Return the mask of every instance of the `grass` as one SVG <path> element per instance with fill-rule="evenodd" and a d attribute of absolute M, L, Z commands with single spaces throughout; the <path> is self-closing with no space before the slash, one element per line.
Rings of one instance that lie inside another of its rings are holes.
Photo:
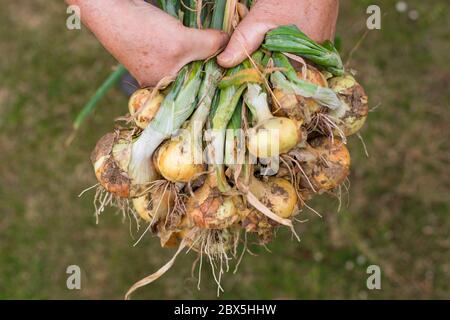
<path fill-rule="evenodd" d="M 223 299 L 316 299 L 449 298 L 450 271 L 449 210 L 450 212 L 448 137 L 450 65 L 448 58 L 450 34 L 444 23 L 450 19 L 445 1 L 408 1 L 409 6 L 419 11 L 419 19 L 413 22 L 407 15 L 395 12 L 395 1 L 377 1 L 383 12 L 382 31 L 371 31 L 353 56 L 351 66 L 359 71 L 358 77 L 369 93 L 372 107 L 378 106 L 362 133 L 370 154 L 370 158 L 365 157 L 362 145 L 356 137 L 351 139 L 352 162 L 350 205 L 337 213 L 335 200 L 323 197 L 314 201 L 314 207 L 324 215 L 323 220 L 306 211 L 302 217 L 310 221 L 297 227 L 303 237 L 300 244 L 290 240 L 289 233 L 283 230 L 269 247 L 272 253 L 256 248 L 256 256 L 245 256 L 237 275 L 228 274 L 225 278 Z M 69 149 L 62 146 L 71 129 L 72 120 L 95 89 L 109 73 L 115 62 L 86 29 L 71 32 L 65 28 L 65 6 L 60 0 L 4 1 L 0 15 L 0 50 L 3 54 L 0 63 L 0 211 L 0 298 L 47 299 L 121 298 L 132 283 L 159 268 L 174 252 L 161 249 L 157 240 L 147 237 L 135 248 L 126 223 L 111 211 L 106 211 L 96 226 L 92 205 L 93 193 L 77 198 L 80 191 L 96 182 L 88 158 L 97 140 L 111 128 L 113 118 L 126 112 L 127 98 L 117 89 L 110 92 L 83 127 Z M 198 291 L 190 273 L 193 255 L 182 255 L 165 277 L 133 296 L 140 299 L 214 298 L 216 288 L 208 271 L 203 274 L 202 290 Z M 343 1 L 338 31 L 343 41 L 343 59 L 365 32 L 365 8 L 374 1 Z M 380 265 L 382 270 L 382 290 L 372 291 L 366 289 L 366 267 L 370 264 Z M 66 289 L 66 267 L 73 263 L 82 268 L 82 291 Z"/>

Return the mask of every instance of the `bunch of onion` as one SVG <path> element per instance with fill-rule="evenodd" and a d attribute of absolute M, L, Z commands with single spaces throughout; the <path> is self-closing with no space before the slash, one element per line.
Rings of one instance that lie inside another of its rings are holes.
<path fill-rule="evenodd" d="M 289 226 L 295 235 L 293 224 L 295 216 L 312 194 L 333 191 L 343 184 L 349 173 L 350 157 L 345 144 L 345 136 L 356 132 L 363 125 L 366 115 L 367 99 L 361 86 L 345 72 L 338 53 L 331 43 L 317 44 L 293 26 L 284 26 L 268 32 L 263 48 L 270 51 L 259 50 L 241 64 L 229 70 L 222 70 L 213 59 L 203 62 L 197 61 L 185 66 L 167 88 L 140 89 L 130 99 L 129 110 L 137 128 L 124 140 L 121 134 L 105 138 L 93 156 L 97 176 L 103 188 L 125 199 L 132 199 L 136 215 L 148 223 L 148 228 L 158 235 L 163 246 L 179 245 L 174 257 L 158 271 L 136 283 L 127 294 L 157 279 L 172 266 L 178 254 L 185 249 L 196 251 L 202 264 L 203 255 L 207 257 L 220 292 L 220 281 L 231 257 L 235 257 L 242 231 L 258 234 L 261 244 L 268 243 L 279 225 Z M 249 1 L 225 0 L 206 2 L 195 0 L 159 0 L 161 8 L 177 17 L 181 16 L 185 25 L 192 27 L 212 27 L 230 32 L 238 21 L 248 13 Z M 293 54 L 308 60 L 301 71 L 295 70 L 288 58 Z M 261 164 L 273 162 L 280 158 L 283 165 L 278 173 L 264 170 Z M 204 159 L 202 139 L 204 133 L 209 141 L 206 160 Z M 327 83 L 325 73 L 335 76 Z M 328 130 L 322 130 L 322 124 L 330 125 Z M 259 166 L 253 166 L 253 160 L 259 160 Z M 338 139 L 333 136 L 337 131 L 342 138 Z"/>
<path fill-rule="evenodd" d="M 148 127 L 144 127 L 141 146 L 135 144 L 133 151 L 139 152 L 138 147 L 145 148 L 145 159 L 151 157 L 156 171 L 162 176 L 162 180 L 152 181 L 148 194 L 133 201 L 136 211 L 145 219 L 150 222 L 149 227 L 156 231 L 163 245 L 174 242 L 174 238 L 180 227 L 181 221 L 185 221 L 186 206 L 183 200 L 186 196 L 182 190 L 186 183 L 190 183 L 204 171 L 204 167 L 202 155 L 202 138 L 203 128 L 211 108 L 212 99 L 215 93 L 218 81 L 221 76 L 221 70 L 213 58 L 194 73 L 188 76 L 187 84 L 179 86 L 179 82 L 181 71 L 163 103 L 159 112 Z M 214 9 L 211 25 L 219 29 L 223 21 L 224 8 L 225 1 L 219 1 Z M 198 27 L 197 17 L 193 11 L 184 5 L 184 23 L 191 27 Z M 174 13 L 181 8 L 176 1 L 168 1 L 162 8 L 169 9 Z M 188 1 L 185 5 L 197 7 L 197 1 Z M 142 175 L 140 167 L 136 167 L 136 174 Z M 200 85 L 199 79 L 200 75 L 199 70 L 203 75 Z M 181 91 L 174 94 L 174 88 Z M 157 132 L 165 134 L 158 136 Z M 195 110 L 191 118 L 190 113 Z M 200 63 L 194 61 L 194 65 Z M 165 139 L 172 135 L 171 139 Z M 177 131 L 181 125 L 182 129 Z M 185 122 L 189 117 L 189 121 Z"/>
<path fill-rule="evenodd" d="M 194 62 L 181 71 L 162 103 L 156 115 L 133 145 L 130 166 L 130 174 L 133 179 L 147 181 L 151 173 L 146 170 L 147 164 L 153 159 L 157 170 L 170 185 L 189 182 L 203 171 L 203 164 L 196 163 L 201 136 L 203 125 L 210 111 L 211 101 L 216 89 L 218 78 L 222 71 L 213 58 L 203 66 L 203 62 Z M 127 295 L 136 289 L 155 280 L 170 268 L 179 252 L 185 247 L 194 247 L 196 242 L 207 246 L 199 250 L 209 255 L 212 266 L 215 260 L 228 260 L 226 254 L 227 250 L 223 236 L 238 219 L 233 197 L 222 194 L 218 189 L 226 190 L 226 179 L 220 167 L 224 162 L 215 162 L 214 171 L 186 202 L 186 215 L 180 219 L 189 223 L 182 227 L 186 230 L 176 254 L 164 267 L 154 274 L 138 282 L 132 287 Z M 220 0 L 202 6 L 202 1 L 191 0 L 185 2 L 182 7 L 179 1 L 171 0 L 161 6 L 166 10 L 170 4 L 174 13 L 178 8 L 184 10 L 184 21 L 187 26 L 198 27 L 200 21 L 204 20 L 201 14 L 204 8 L 214 8 L 210 23 L 213 28 L 231 31 L 233 18 L 236 11 L 237 1 Z M 216 119 L 213 119 L 213 129 L 220 131 L 227 126 L 229 120 L 228 111 L 231 115 L 236 104 L 229 106 L 226 97 L 230 95 L 234 97 L 235 91 L 223 95 L 215 111 Z M 163 142 L 184 125 L 184 130 L 173 139 Z M 217 146 L 223 156 L 223 139 L 219 139 Z M 184 123 L 198 106 L 188 125 Z M 149 213 L 144 210 L 144 214 L 155 217 L 155 212 Z M 196 16 L 193 7 L 199 9 Z M 221 268 L 218 282 L 220 287 Z"/>
<path fill-rule="evenodd" d="M 166 192 L 175 195 L 176 201 L 174 202 L 176 210 L 169 209 L 164 212 L 164 218 L 172 212 L 182 212 L 178 202 L 179 187 L 174 185 L 167 186 L 159 181 L 159 175 L 155 169 L 151 160 L 146 161 L 141 157 L 146 157 L 148 152 L 153 153 L 152 148 L 156 148 L 173 130 L 172 123 L 176 126 L 181 125 L 190 114 L 186 115 L 196 106 L 196 98 L 201 82 L 201 63 L 193 63 L 192 65 L 183 69 L 169 89 L 160 106 L 158 107 L 161 96 L 151 97 L 152 93 L 147 90 L 142 90 L 131 97 L 129 105 L 131 113 L 135 112 L 150 115 L 147 119 L 140 119 L 137 123 L 144 130 L 138 138 L 133 138 L 130 134 L 128 140 L 119 143 L 110 136 L 100 140 L 94 152 L 92 157 L 97 178 L 108 193 L 102 197 L 110 202 L 117 197 L 127 199 L 121 202 L 128 202 L 128 198 L 138 197 L 148 192 L 155 194 Z M 96 211 L 102 211 L 108 201 L 102 200 L 100 207 Z M 157 214 L 152 222 L 163 220 L 161 214 Z M 136 159 L 140 156 L 142 161 L 137 169 Z M 144 146 L 150 143 L 147 150 Z M 133 134 L 139 131 L 133 130 Z M 148 139 L 149 134 L 153 136 Z M 145 122 L 151 120 L 148 124 Z"/>

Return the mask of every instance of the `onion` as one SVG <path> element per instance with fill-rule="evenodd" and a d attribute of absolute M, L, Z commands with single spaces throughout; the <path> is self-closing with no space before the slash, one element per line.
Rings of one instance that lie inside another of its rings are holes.
<path fill-rule="evenodd" d="M 337 93 L 342 103 L 340 107 L 334 110 L 329 110 L 328 113 L 332 118 L 337 119 L 336 123 L 346 136 L 352 135 L 358 132 L 363 126 L 367 118 L 369 110 L 368 103 L 368 97 L 363 88 L 350 74 L 343 75 L 345 76 L 331 78 L 329 81 L 330 88 Z"/>
<path fill-rule="evenodd" d="M 305 167 L 308 177 L 316 189 L 321 190 L 331 190 L 337 187 L 345 180 L 349 173 L 350 165 L 350 155 L 348 150 L 341 140 L 337 139 L 331 139 L 327 137 L 320 137 L 311 141 L 310 144 L 316 155 L 315 160 L 309 162 Z"/>
<path fill-rule="evenodd" d="M 283 117 L 274 117 L 270 111 L 267 100 L 267 94 L 263 91 L 261 86 L 257 84 L 248 84 L 248 88 L 245 97 L 245 101 L 251 112 L 257 124 L 248 131 L 249 136 L 248 147 L 250 153 L 257 157 L 264 158 L 270 158 L 289 151 L 297 145 L 303 138 L 302 132 L 300 128 L 300 123 L 291 119 Z"/>
<path fill-rule="evenodd" d="M 133 118 L 137 126 L 142 129 L 145 129 L 147 126 L 155 116 L 158 111 L 161 104 L 165 97 L 160 93 L 158 93 L 152 97 L 153 93 L 153 89 L 149 88 L 143 88 L 135 91 L 132 95 L 129 100 L 128 106 L 130 114 Z"/>
<path fill-rule="evenodd" d="M 129 167 L 129 175 L 135 183 L 144 184 L 150 182 L 154 172 L 152 165 L 152 158 L 154 153 L 163 141 L 167 139 L 178 130 L 191 115 L 197 105 L 197 97 L 202 81 L 202 75 L 203 63 L 196 61 L 187 66 L 182 68 L 174 82 L 172 84 L 155 117 L 143 131 L 141 135 L 133 142 L 131 159 Z"/>
<path fill-rule="evenodd" d="M 202 132 L 211 108 L 212 98 L 212 93 L 204 94 L 203 99 L 194 113 L 189 122 L 179 134 L 171 139 L 166 141 L 158 148 L 153 157 L 155 166 L 161 175 L 170 182 L 189 182 L 203 172 L 205 168 L 203 164 L 202 141 Z"/>
<path fill-rule="evenodd" d="M 95 174 L 98 181 L 105 189 L 107 191 L 121 198 L 128 198 L 131 193 L 131 181 L 126 171 L 121 166 L 125 165 L 127 161 L 125 152 L 119 152 L 119 149 L 126 150 L 127 144 L 125 143 L 117 144 L 119 139 L 117 133 L 108 133 L 99 140 L 94 150 L 91 154 L 91 161 L 94 167 Z M 113 150 L 116 150 L 115 155 L 118 159 L 113 156 Z M 125 157 L 120 157 L 121 155 Z"/>
<path fill-rule="evenodd" d="M 193 140 L 196 138 L 190 136 L 189 131 L 183 132 L 181 135 L 162 144 L 157 150 L 154 156 L 154 163 L 156 168 L 163 177 L 169 181 L 174 182 L 188 182 L 190 181 L 204 171 L 204 165 L 197 162 L 202 159 L 197 160 L 196 152 L 200 151 L 201 155 L 201 143 L 199 147 L 195 147 Z"/>
<path fill-rule="evenodd" d="M 132 131 L 118 131 L 113 133 L 109 133 L 104 136 L 98 141 L 94 150 L 91 154 L 91 161 L 94 167 L 95 174 L 98 181 L 106 191 L 120 198 L 127 198 L 137 196 L 141 190 L 146 188 L 145 184 L 135 184 L 130 177 L 128 171 L 131 157 L 132 139 Z M 158 175 L 154 169 L 151 161 L 148 165 L 151 173 L 150 182 L 157 179 Z"/>
<path fill-rule="evenodd" d="M 144 221 L 149 222 L 154 222 L 156 223 L 160 220 L 164 220 L 174 207 L 175 194 L 169 189 L 167 190 L 158 190 L 162 192 L 150 192 L 140 197 L 132 199 L 133 205 L 135 209 L 138 214 Z"/>
<path fill-rule="evenodd" d="M 294 186 L 287 180 L 280 178 L 268 178 L 267 182 L 261 181 L 254 177 L 250 179 L 249 189 L 258 199 L 262 203 L 275 214 L 282 218 L 289 218 L 296 212 L 298 199 Z"/>
<path fill-rule="evenodd" d="M 236 223 L 239 219 L 239 217 L 235 203 L 232 197 L 221 194 L 215 181 L 215 176 L 210 175 L 203 185 L 195 191 L 194 195 L 188 199 L 186 206 L 187 216 L 193 221 L 195 225 L 201 228 L 212 229 L 224 229 L 229 227 Z"/>

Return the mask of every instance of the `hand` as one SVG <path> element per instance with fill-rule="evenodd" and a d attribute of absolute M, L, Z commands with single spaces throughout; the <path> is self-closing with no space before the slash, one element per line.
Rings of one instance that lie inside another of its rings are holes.
<path fill-rule="evenodd" d="M 257 0 L 247 16 L 243 19 L 234 32 L 225 50 L 218 57 L 218 63 L 225 68 L 230 68 L 240 63 L 260 47 L 264 39 L 265 34 L 270 30 L 281 25 L 295 24 L 306 34 L 314 40 L 318 42 L 322 42 L 326 40 L 331 40 L 334 36 L 336 22 L 338 14 L 339 0 Z"/>
<path fill-rule="evenodd" d="M 119 61 L 123 64 L 138 81 L 141 86 L 153 86 L 164 77 L 174 75 L 186 64 L 195 60 L 205 60 L 216 53 L 225 46 L 228 40 L 228 35 L 220 31 L 191 29 L 183 26 L 181 22 L 154 6 L 140 0 L 66 0 L 70 4 L 78 5 L 81 10 L 81 19 L 96 36 L 105 48 Z"/>

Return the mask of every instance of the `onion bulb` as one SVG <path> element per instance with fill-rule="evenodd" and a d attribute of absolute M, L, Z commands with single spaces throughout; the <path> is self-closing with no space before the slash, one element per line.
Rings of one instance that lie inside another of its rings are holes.
<path fill-rule="evenodd" d="M 165 142 L 159 147 L 154 155 L 154 165 L 162 176 L 169 181 L 174 182 L 189 182 L 203 172 L 205 167 L 202 163 L 202 147 L 201 140 L 197 139 L 201 137 L 201 132 L 194 133 L 189 125 L 189 127 L 181 132 L 181 134 Z M 201 131 L 203 124 L 199 126 Z"/>
<path fill-rule="evenodd" d="M 251 154 L 257 157 L 264 158 L 270 158 L 289 151 L 302 141 L 303 135 L 301 129 L 301 123 L 291 119 L 283 117 L 274 117 L 271 113 L 268 105 L 267 94 L 263 91 L 261 86 L 257 84 L 248 84 L 248 88 L 245 97 L 245 101 L 251 112 L 257 124 L 248 131 L 249 135 L 248 148 Z"/>
<path fill-rule="evenodd" d="M 197 226 L 201 228 L 212 229 L 224 229 L 229 227 L 236 223 L 239 219 L 239 215 L 233 198 L 222 194 L 217 187 L 215 181 L 215 176 L 210 175 L 203 185 L 195 191 L 193 196 L 188 199 L 186 206 L 187 215 L 193 222 Z"/>
<path fill-rule="evenodd" d="M 254 177 L 250 180 L 249 188 L 250 192 L 254 194 L 258 200 L 274 213 L 280 217 L 285 219 L 290 217 L 296 212 L 298 199 L 294 186 L 288 181 L 286 179 L 270 177 L 266 183 Z"/>
<path fill-rule="evenodd" d="M 115 195 L 121 198 L 125 198 L 134 197 L 140 193 L 140 189 L 145 188 L 145 184 L 135 184 L 128 173 L 131 156 L 132 140 L 130 131 L 108 133 L 99 140 L 94 150 L 91 154 L 91 161 L 94 167 L 95 174 L 98 181 L 106 191 Z M 158 176 L 151 162 L 148 164 L 151 174 L 151 181 L 156 180 Z"/>
<path fill-rule="evenodd" d="M 165 97 L 161 93 L 157 93 L 152 97 L 153 93 L 153 89 L 149 88 L 143 88 L 135 91 L 132 95 L 129 100 L 128 106 L 130 114 L 134 120 L 135 124 L 141 129 L 145 129 L 150 122 L 155 116 L 158 111 L 161 104 Z"/>
<path fill-rule="evenodd" d="M 152 192 L 150 192 L 140 197 L 132 199 L 133 205 L 135 210 L 142 219 L 147 222 L 157 222 L 164 219 L 170 213 L 174 206 L 175 196 L 171 189 L 165 190 L 159 190 Z"/>
<path fill-rule="evenodd" d="M 342 102 L 340 107 L 334 110 L 329 110 L 328 113 L 332 118 L 337 119 L 336 123 L 346 136 L 352 135 L 358 132 L 363 126 L 367 118 L 369 110 L 368 103 L 368 97 L 363 88 L 350 74 L 343 75 L 345 76 L 331 78 L 329 81 L 330 88 L 337 93 L 339 98 Z"/>
<path fill-rule="evenodd" d="M 121 198 L 128 198 L 131 194 L 131 181 L 123 167 L 129 160 L 129 155 L 125 151 L 128 145 L 126 142 L 118 143 L 119 138 L 117 133 L 108 133 L 99 140 L 94 150 L 91 154 L 91 161 L 94 167 L 95 174 L 98 181 L 107 191 Z M 117 158 L 113 157 L 113 150 L 117 150 L 114 154 Z M 126 159 L 128 155 L 128 160 Z"/>
<path fill-rule="evenodd" d="M 349 173 L 351 160 L 349 152 L 345 145 L 341 140 L 335 138 L 333 140 L 327 137 L 320 137 L 311 141 L 310 144 L 316 156 L 315 160 L 308 163 L 305 168 L 309 179 L 312 182 L 313 186 L 319 190 L 331 190 L 337 187 L 345 180 Z"/>

